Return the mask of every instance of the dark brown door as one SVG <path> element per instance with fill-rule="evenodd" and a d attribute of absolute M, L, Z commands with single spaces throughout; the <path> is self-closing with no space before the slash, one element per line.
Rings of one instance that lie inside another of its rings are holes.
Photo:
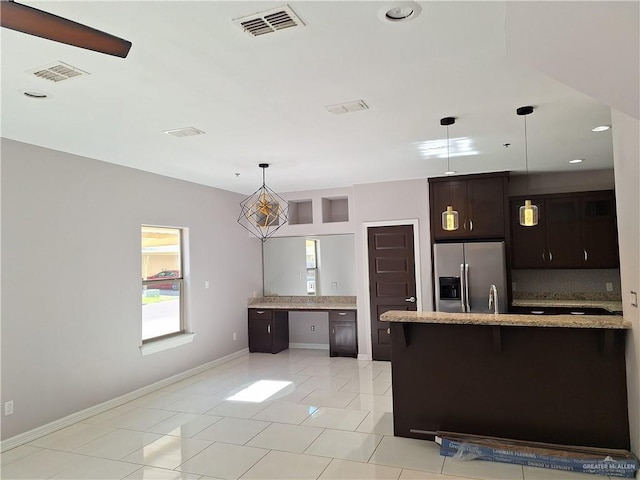
<path fill-rule="evenodd" d="M 379 320 L 381 314 L 390 310 L 398 310 L 413 311 L 417 310 L 416 297 L 415 264 L 413 234 L 413 225 L 403 225 L 399 226 L 371 227 L 368 230 L 369 284 L 370 297 L 372 356 L 373 360 L 391 360 L 391 348 L 389 324 Z"/>

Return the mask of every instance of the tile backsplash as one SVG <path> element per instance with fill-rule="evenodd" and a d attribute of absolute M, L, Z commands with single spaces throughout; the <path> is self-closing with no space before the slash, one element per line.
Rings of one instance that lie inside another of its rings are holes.
<path fill-rule="evenodd" d="M 609 300 L 616 301 L 621 299 L 620 269 L 576 269 L 548 270 L 512 270 L 513 299 L 569 299 L 592 300 Z M 607 291 L 607 284 L 610 284 L 611 291 Z"/>

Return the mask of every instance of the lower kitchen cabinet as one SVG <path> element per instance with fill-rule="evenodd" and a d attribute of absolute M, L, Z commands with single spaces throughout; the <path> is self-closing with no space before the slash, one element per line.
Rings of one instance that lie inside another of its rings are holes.
<path fill-rule="evenodd" d="M 277 353 L 289 347 L 289 340 L 288 311 L 252 309 L 248 309 L 248 332 L 249 348 L 250 352 Z"/>
<path fill-rule="evenodd" d="M 347 356 L 357 358 L 357 332 L 356 311 L 329 311 L 329 318 L 330 354 L 330 356 Z"/>

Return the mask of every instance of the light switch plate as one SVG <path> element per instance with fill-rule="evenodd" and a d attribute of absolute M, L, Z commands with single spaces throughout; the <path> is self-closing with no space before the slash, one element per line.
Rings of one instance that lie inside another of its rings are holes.
<path fill-rule="evenodd" d="M 632 306 L 636 307 L 638 306 L 637 299 L 637 292 L 631 291 L 630 292 L 630 302 Z"/>
<path fill-rule="evenodd" d="M 613 290 L 613 283 L 611 282 L 606 282 L 606 291 L 608 292 L 612 292 Z"/>

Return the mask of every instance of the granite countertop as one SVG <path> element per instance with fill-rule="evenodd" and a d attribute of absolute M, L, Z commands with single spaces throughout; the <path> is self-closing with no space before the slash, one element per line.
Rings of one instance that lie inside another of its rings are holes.
<path fill-rule="evenodd" d="M 518 307 L 560 307 L 593 308 L 603 308 L 612 312 L 622 312 L 622 301 L 598 300 L 587 300 L 565 299 L 513 299 L 512 305 Z"/>
<path fill-rule="evenodd" d="M 287 310 L 356 310 L 356 296 L 276 296 L 270 297 L 249 298 L 248 303 L 248 308 L 272 309 Z"/>
<path fill-rule="evenodd" d="M 631 321 L 624 321 L 621 316 L 601 315 L 539 315 L 517 314 L 497 314 L 430 312 L 400 311 L 387 311 L 380 316 L 380 320 L 388 322 L 423 323 L 484 325 L 505 326 L 559 327 L 570 328 L 624 329 L 632 329 Z"/>

